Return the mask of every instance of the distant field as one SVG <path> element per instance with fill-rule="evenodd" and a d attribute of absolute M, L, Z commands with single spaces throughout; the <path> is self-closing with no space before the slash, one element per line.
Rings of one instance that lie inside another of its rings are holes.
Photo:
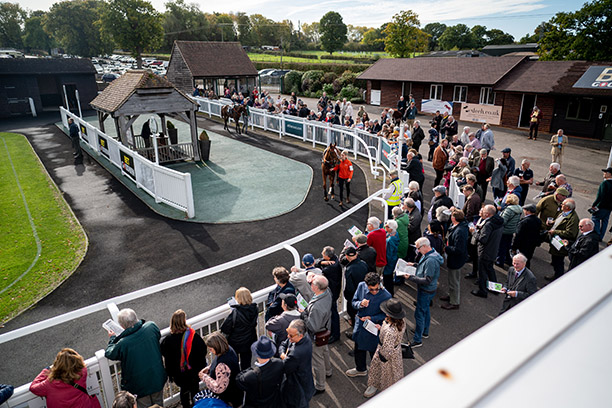
<path fill-rule="evenodd" d="M 86 235 L 70 210 L 61 193 L 50 179 L 25 137 L 21 135 L 9 133 L 0 133 L 0 215 L 4 221 L 0 225 L 0 323 L 4 322 L 28 308 L 53 290 L 73 273 L 85 254 L 87 246 Z"/>
<path fill-rule="evenodd" d="M 391 58 L 387 53 L 383 51 L 364 52 L 340 51 L 331 54 L 333 55 L 348 56 L 352 56 L 356 58 L 374 58 L 377 54 L 381 58 Z M 319 50 L 317 51 L 298 51 L 298 52 L 306 54 L 319 55 L 317 56 L 326 55 L 330 54 L 325 51 Z"/>
<path fill-rule="evenodd" d="M 283 58 L 283 62 L 309 63 L 348 63 L 352 63 L 352 61 L 342 60 L 317 59 L 303 58 L 284 55 Z M 253 61 L 262 62 L 280 62 L 280 55 L 275 55 L 255 53 L 248 53 L 249 58 Z"/>

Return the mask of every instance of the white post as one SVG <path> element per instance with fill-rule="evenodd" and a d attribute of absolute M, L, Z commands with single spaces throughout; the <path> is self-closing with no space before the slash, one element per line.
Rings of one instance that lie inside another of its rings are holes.
<path fill-rule="evenodd" d="M 96 359 L 98 360 L 98 364 L 100 371 L 101 380 L 104 398 L 107 407 L 112 407 L 115 396 L 112 377 L 110 371 L 108 360 L 105 356 L 105 350 L 98 350 L 95 354 Z"/>
<path fill-rule="evenodd" d="M 191 178 L 191 174 L 189 173 L 185 173 L 185 176 L 184 181 L 186 190 L 187 208 L 187 214 L 189 218 L 194 218 L 195 216 L 195 209 L 193 195 Z"/>
<path fill-rule="evenodd" d="M 82 118 L 82 113 L 81 109 L 80 98 L 78 90 L 75 90 L 75 95 L 77 102 L 79 114 L 79 117 Z"/>
<path fill-rule="evenodd" d="M 158 142 L 157 137 L 158 139 L 159 134 L 155 134 L 154 138 L 153 136 L 153 140 L 155 155 L 155 162 L 158 166 L 159 165 L 159 161 L 158 146 Z"/>
<path fill-rule="evenodd" d="M 607 168 L 611 167 L 612 165 L 612 148 L 611 146 L 609 158 L 607 164 Z"/>
<path fill-rule="evenodd" d="M 69 112 L 70 110 L 68 102 L 66 87 L 67 86 L 63 85 L 64 98 L 65 100 L 66 108 Z"/>
<path fill-rule="evenodd" d="M 400 121 L 400 130 L 398 139 L 397 144 L 398 142 L 397 161 L 397 168 L 398 174 L 399 174 L 401 167 L 401 151 L 403 147 L 403 144 L 405 140 L 404 133 L 404 128 L 403 123 L 402 125 Z"/>
<path fill-rule="evenodd" d="M 113 320 L 118 323 L 118 317 L 117 317 L 119 310 L 117 306 L 114 302 L 112 302 L 107 304 L 107 308 Z"/>
<path fill-rule="evenodd" d="M 33 98 L 30 97 L 28 98 L 31 110 L 33 117 L 37 117 L 37 114 L 34 101 Z"/>

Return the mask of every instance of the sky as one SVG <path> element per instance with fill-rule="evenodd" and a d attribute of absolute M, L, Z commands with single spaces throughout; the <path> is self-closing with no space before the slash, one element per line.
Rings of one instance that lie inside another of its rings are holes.
<path fill-rule="evenodd" d="M 547 21 L 560 11 L 574 11 L 582 7 L 586 0 L 429 0 L 400 1 L 386 0 L 236 0 L 219 3 L 208 0 L 193 1 L 186 0 L 186 3 L 196 3 L 203 12 L 244 12 L 248 14 L 261 14 L 275 21 L 291 19 L 297 29 L 298 23 L 319 21 L 322 16 L 329 11 L 336 11 L 342 15 L 344 23 L 356 26 L 378 27 L 392 19 L 393 15 L 402 10 L 411 10 L 418 15 L 422 26 L 432 22 L 439 22 L 450 25 L 462 23 L 471 27 L 478 24 L 490 28 L 498 28 L 513 35 L 517 41 L 526 34 L 530 34 L 543 21 Z M 31 10 L 47 10 L 56 0 L 17 0 L 22 7 Z M 164 0 L 150 0 L 155 8 L 161 12 L 165 11 Z"/>

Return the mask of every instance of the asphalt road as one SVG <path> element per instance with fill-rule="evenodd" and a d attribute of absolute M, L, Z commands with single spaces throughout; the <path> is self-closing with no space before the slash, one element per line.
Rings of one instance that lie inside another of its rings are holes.
<path fill-rule="evenodd" d="M 313 186 L 305 203 L 291 214 L 265 221 L 230 225 L 203 225 L 168 220 L 155 214 L 91 159 L 86 158 L 84 166 L 73 166 L 67 137 L 56 128 L 40 126 L 23 130 L 86 230 L 90 240 L 90 248 L 86 258 L 75 274 L 34 308 L 8 323 L 2 331 L 8 331 L 116 295 L 125 293 L 233 259 L 296 235 L 338 214 L 338 206 L 322 202 L 320 177 L 315 176 Z M 172 312 L 181 306 L 191 316 L 221 304 L 238 286 L 245 285 L 254 291 L 271 284 L 270 269 L 277 264 L 290 265 L 291 259 L 288 253 L 278 253 L 256 263 L 217 275 L 122 306 L 133 307 L 143 317 L 165 327 Z M 39 370 L 50 362 L 59 348 L 69 345 L 87 357 L 106 345 L 106 336 L 100 324 L 109 317 L 104 311 L 0 346 L 0 382 L 22 384 L 32 380 Z M 476 298 L 467 293 L 474 287 L 471 281 L 463 280 L 461 290 L 461 310 L 442 311 L 438 297 L 446 292 L 447 280 L 443 270 L 439 290 L 432 309 L 432 327 L 423 347 L 415 350 L 418 358 L 404 361 L 405 373 L 409 373 L 496 317 L 502 302 L 501 296 L 491 296 L 487 299 Z M 607 157 L 607 152 L 571 144 L 564 158 L 563 170 L 573 187 L 580 217 L 587 217 L 586 208 L 594 198 Z M 366 378 L 348 379 L 342 372 L 354 365 L 347 353 L 352 343 L 345 338 L 332 346 L 333 376 L 329 379 L 327 393 L 313 398 L 312 407 L 355 407 L 366 401 L 361 395 L 366 387 Z M 497 158 L 502 147 L 511 146 L 518 164 L 522 158 L 530 158 L 537 180 L 543 177 L 550 161 L 549 147 L 545 136 L 536 142 L 528 141 L 522 132 L 494 128 L 497 150 L 492 153 Z M 320 153 L 275 140 L 277 136 L 258 136 L 251 133 L 239 139 L 302 161 L 316 168 L 320 162 Z M 323 233 L 297 247 L 300 252 L 316 251 L 328 244 L 339 246 L 346 237 L 345 229 L 354 224 L 363 225 L 368 214 L 363 209 L 337 229 Z M 547 246 L 537 249 L 532 265 L 539 287 L 545 286 L 544 276 L 551 272 Z M 416 295 L 415 288 L 403 285 L 397 294 L 408 309 L 409 324 L 413 324 L 413 301 Z M 358 170 L 354 186 L 355 198 L 366 196 L 365 175 Z M 434 172 L 426 161 L 425 198 L 430 199 Z M 204 126 L 225 135 L 217 122 L 201 119 Z M 504 270 L 497 269 L 499 281 L 505 280 Z M 474 356 L 475 367 L 486 356 Z M 529 198 L 538 193 L 532 188 Z M 370 187 L 377 183 L 368 179 Z"/>

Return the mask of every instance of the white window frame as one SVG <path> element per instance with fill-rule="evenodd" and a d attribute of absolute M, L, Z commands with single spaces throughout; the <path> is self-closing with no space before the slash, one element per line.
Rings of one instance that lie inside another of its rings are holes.
<path fill-rule="evenodd" d="M 484 105 L 493 105 L 495 104 L 495 100 L 496 94 L 497 93 L 493 92 L 492 87 L 481 87 L 479 104 Z"/>
<path fill-rule="evenodd" d="M 442 99 L 443 85 L 441 84 L 431 84 L 430 89 L 430 99 L 433 100 L 437 100 L 441 101 Z"/>
<path fill-rule="evenodd" d="M 467 101 L 467 96 L 468 88 L 467 86 L 459 85 L 455 85 L 454 87 L 453 98 L 453 102 L 459 102 L 466 103 Z M 461 98 L 462 90 L 465 89 L 463 99 Z M 457 92 L 459 89 L 459 98 L 457 98 Z"/>

